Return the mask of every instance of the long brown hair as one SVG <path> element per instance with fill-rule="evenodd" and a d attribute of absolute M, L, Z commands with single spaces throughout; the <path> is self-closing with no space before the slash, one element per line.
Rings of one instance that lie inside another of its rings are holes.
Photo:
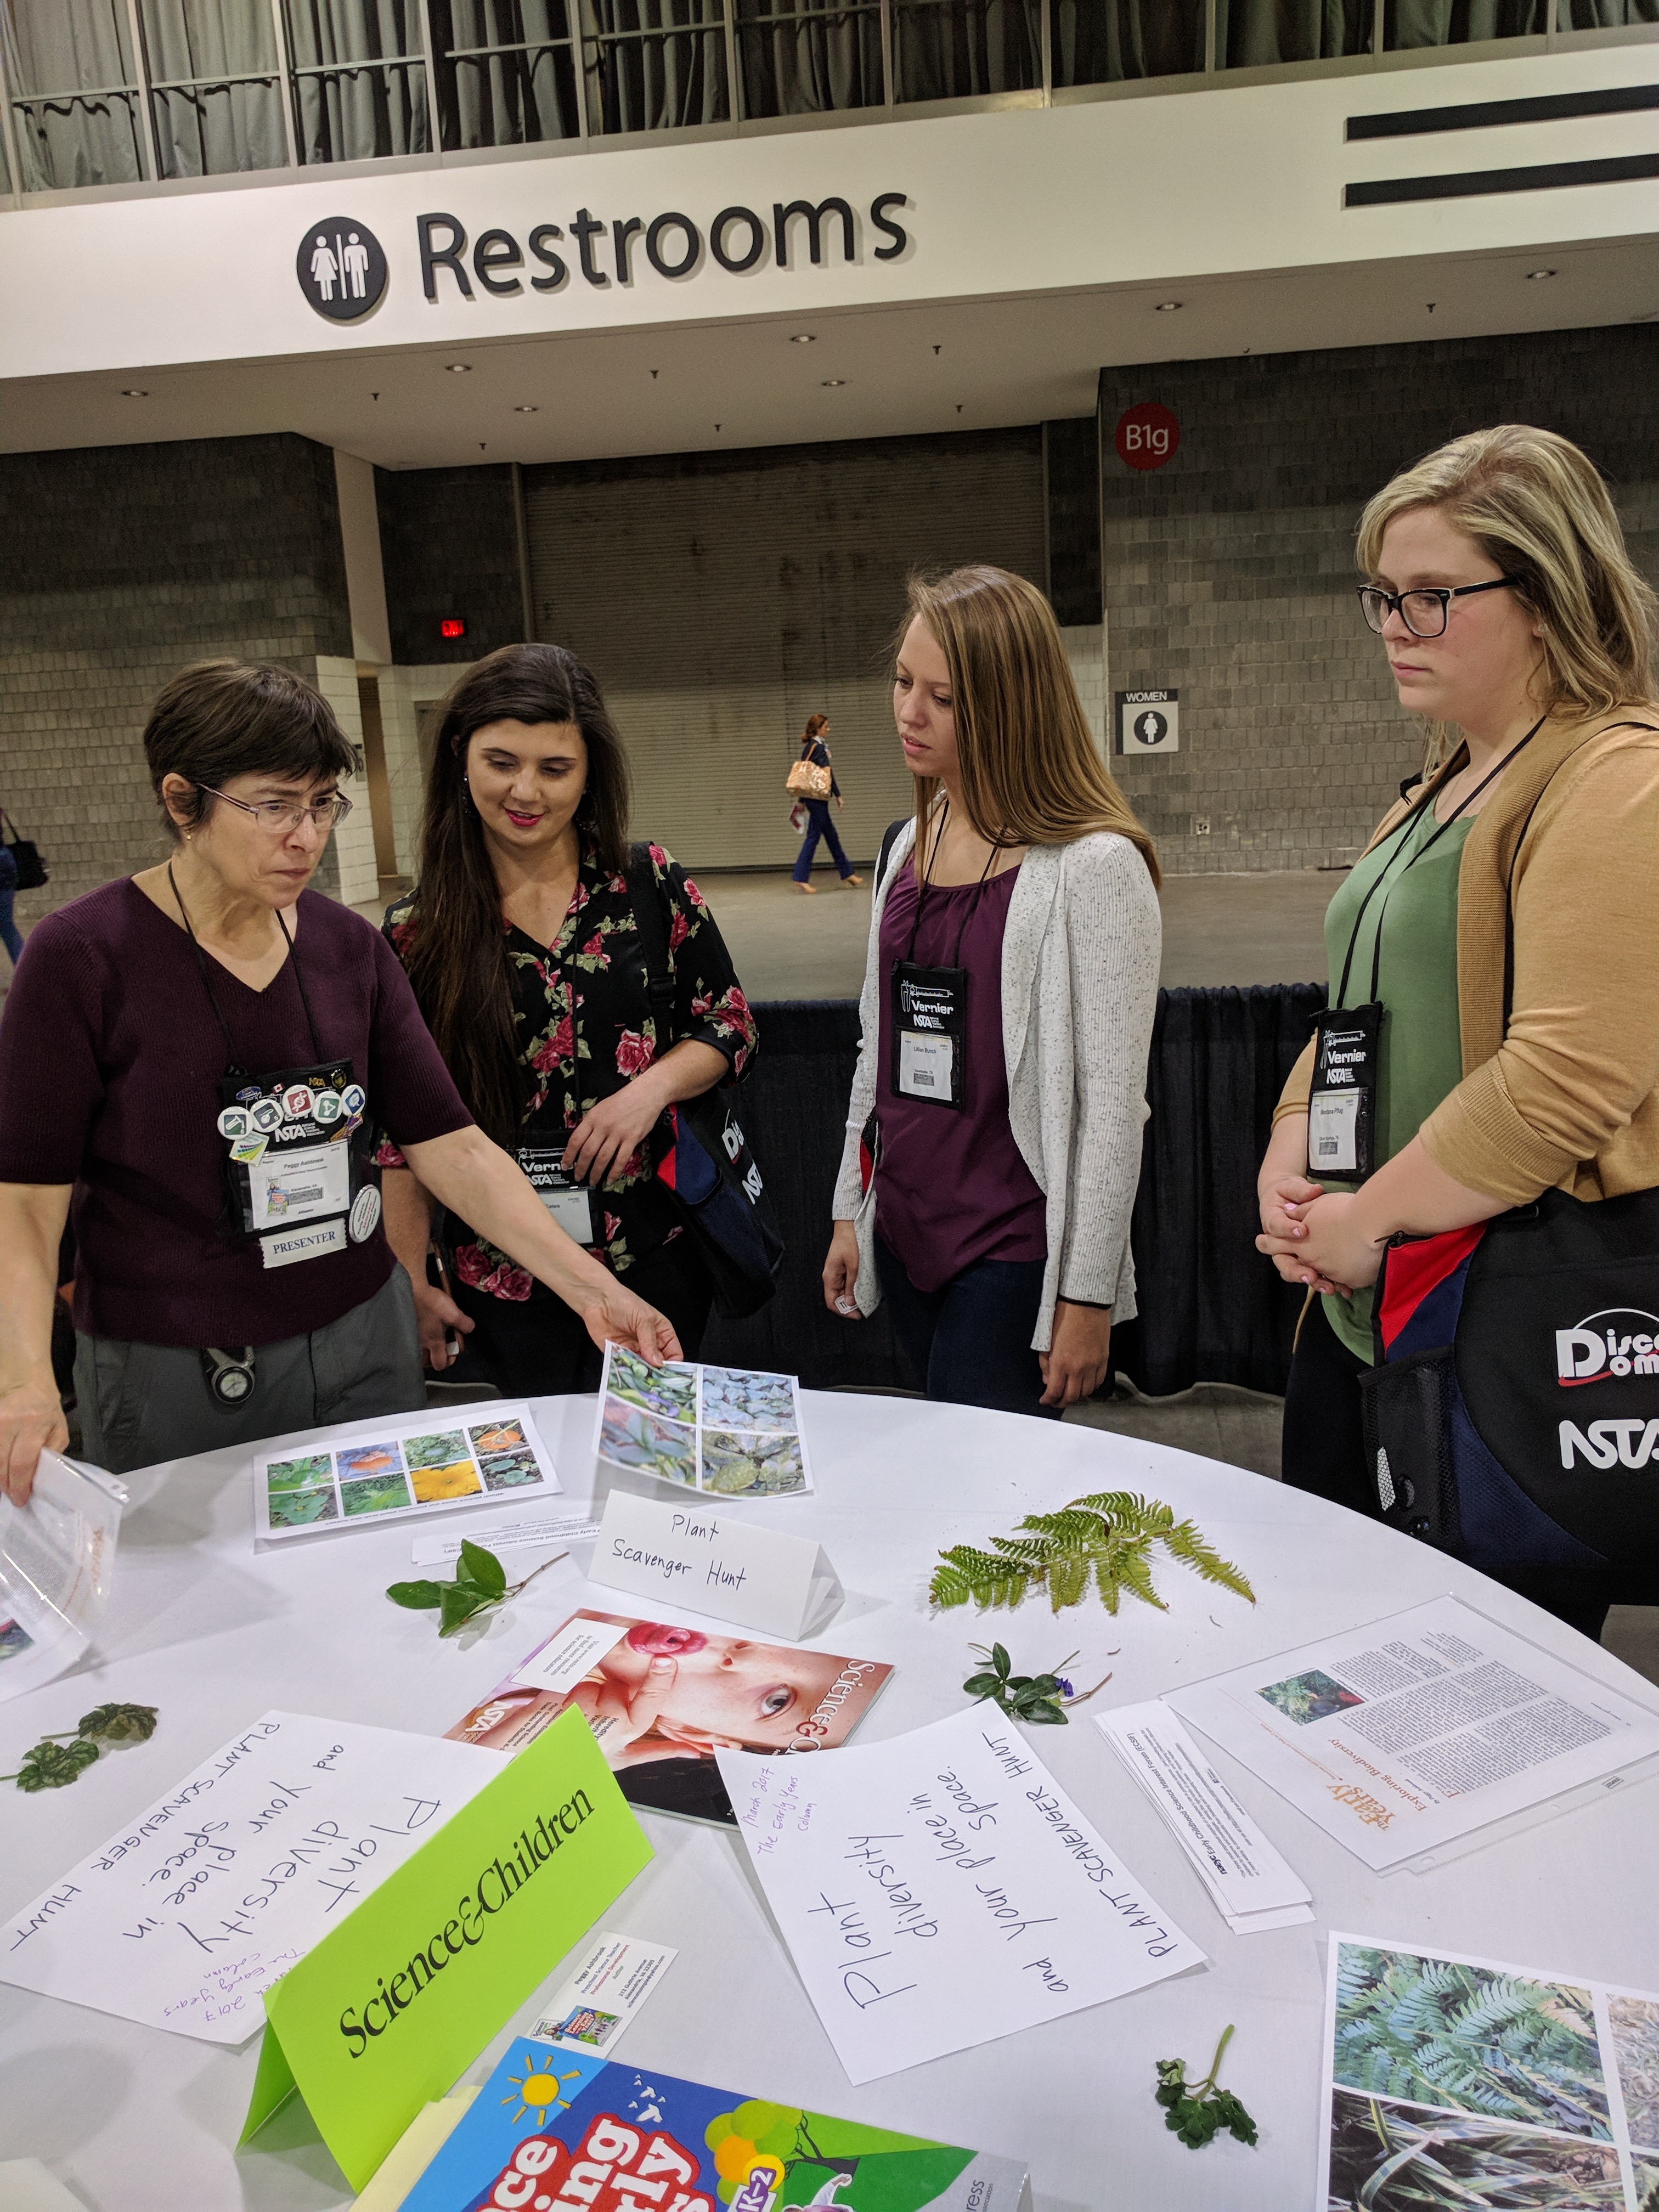
<path fill-rule="evenodd" d="M 481 1127 L 497 1142 L 511 1146 L 521 1121 L 526 1091 L 514 1027 L 511 987 L 499 888 L 478 816 L 465 785 L 467 745 L 473 732 L 499 721 L 577 726 L 588 752 L 586 786 L 575 817 L 580 833 L 607 872 L 618 874 L 627 865 L 630 779 L 621 741 L 592 672 L 574 654 L 556 645 L 529 643 L 503 647 L 477 662 L 456 683 L 442 703 L 425 793 L 418 878 L 404 959 L 421 1010 L 465 1102 Z"/>
<path fill-rule="evenodd" d="M 1155 848 L 1101 756 L 1086 720 L 1052 609 L 1044 595 L 1022 577 L 977 563 L 932 580 L 916 574 L 908 580 L 907 611 L 896 650 L 914 620 L 920 619 L 944 652 L 950 674 L 963 805 L 977 834 L 999 846 L 1064 844 L 1099 830 L 1120 833 L 1139 849 L 1156 888 L 1161 881 Z M 934 778 L 915 778 L 917 848 L 939 787 Z"/>
<path fill-rule="evenodd" d="M 829 716 L 820 712 L 814 712 L 807 720 L 803 735 L 803 743 L 809 742 L 817 738 L 823 729 L 829 726 Z"/>

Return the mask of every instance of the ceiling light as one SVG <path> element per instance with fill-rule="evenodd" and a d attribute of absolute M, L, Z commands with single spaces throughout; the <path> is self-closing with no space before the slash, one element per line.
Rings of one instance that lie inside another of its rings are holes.
<path fill-rule="evenodd" d="M 823 388 L 840 388 L 846 383 L 847 380 L 836 378 L 822 380 Z"/>
<path fill-rule="evenodd" d="M 452 374 L 460 374 L 470 373 L 471 365 L 465 362 L 453 362 L 446 365 L 448 372 Z"/>
<path fill-rule="evenodd" d="M 536 404 L 522 404 L 515 406 L 514 411 L 526 414 L 533 413 L 539 410 Z"/>
<path fill-rule="evenodd" d="M 150 395 L 145 388 L 130 387 L 122 389 L 120 396 L 134 398 L 143 398 Z"/>
<path fill-rule="evenodd" d="M 1554 269 L 1540 268 L 1528 272 L 1528 281 L 1543 281 L 1553 277 L 1558 273 Z"/>
<path fill-rule="evenodd" d="M 1164 313 L 1179 312 L 1183 303 L 1178 301 L 1166 301 L 1157 305 L 1154 312 Z"/>
<path fill-rule="evenodd" d="M 810 344 L 816 342 L 816 334 L 809 333 L 799 333 L 793 335 L 791 342 L 799 345 Z"/>

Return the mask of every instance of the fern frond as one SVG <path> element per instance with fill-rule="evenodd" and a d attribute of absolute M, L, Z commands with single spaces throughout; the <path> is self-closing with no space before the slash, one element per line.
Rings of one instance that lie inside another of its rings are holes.
<path fill-rule="evenodd" d="M 1194 1522 L 1188 1519 L 1169 1530 L 1162 1539 L 1170 1553 L 1190 1565 L 1206 1580 L 1226 1588 L 1255 1604 L 1255 1592 L 1240 1569 L 1218 1553 L 1202 1537 Z"/>
<path fill-rule="evenodd" d="M 1121 1547 L 1115 1564 L 1117 1577 L 1122 1587 L 1158 1609 L 1168 1610 L 1154 1588 L 1147 1550 L 1140 1546 L 1125 1546 Z"/>

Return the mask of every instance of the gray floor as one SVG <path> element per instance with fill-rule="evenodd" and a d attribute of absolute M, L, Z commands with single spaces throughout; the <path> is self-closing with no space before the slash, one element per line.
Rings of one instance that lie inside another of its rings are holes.
<path fill-rule="evenodd" d="M 1237 1466 L 1273 1479 L 1278 1479 L 1282 1400 L 1226 1385 L 1203 1383 L 1164 1400 L 1143 1397 L 1121 1384 L 1119 1396 L 1080 1406 L 1065 1416 L 1069 1420 L 1151 1441 Z M 1601 1640 L 1603 1646 L 1650 1680 L 1659 1684 L 1659 1607 L 1617 1607 L 1611 1611 Z"/>

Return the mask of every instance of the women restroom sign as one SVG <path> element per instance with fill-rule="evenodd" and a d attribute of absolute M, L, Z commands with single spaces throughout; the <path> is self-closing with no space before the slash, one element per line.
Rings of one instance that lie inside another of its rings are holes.
<path fill-rule="evenodd" d="M 1116 751 L 1122 756 L 1156 753 L 1174 753 L 1179 751 L 1179 709 L 1177 691 L 1158 689 L 1114 693 L 1117 727 Z"/>
<path fill-rule="evenodd" d="M 1129 408 L 1119 417 L 1115 432 L 1115 450 L 1126 465 L 1139 471 L 1160 469 L 1172 459 L 1179 447 L 1181 433 L 1177 416 L 1166 406 L 1158 402 L 1144 402 Z"/>

